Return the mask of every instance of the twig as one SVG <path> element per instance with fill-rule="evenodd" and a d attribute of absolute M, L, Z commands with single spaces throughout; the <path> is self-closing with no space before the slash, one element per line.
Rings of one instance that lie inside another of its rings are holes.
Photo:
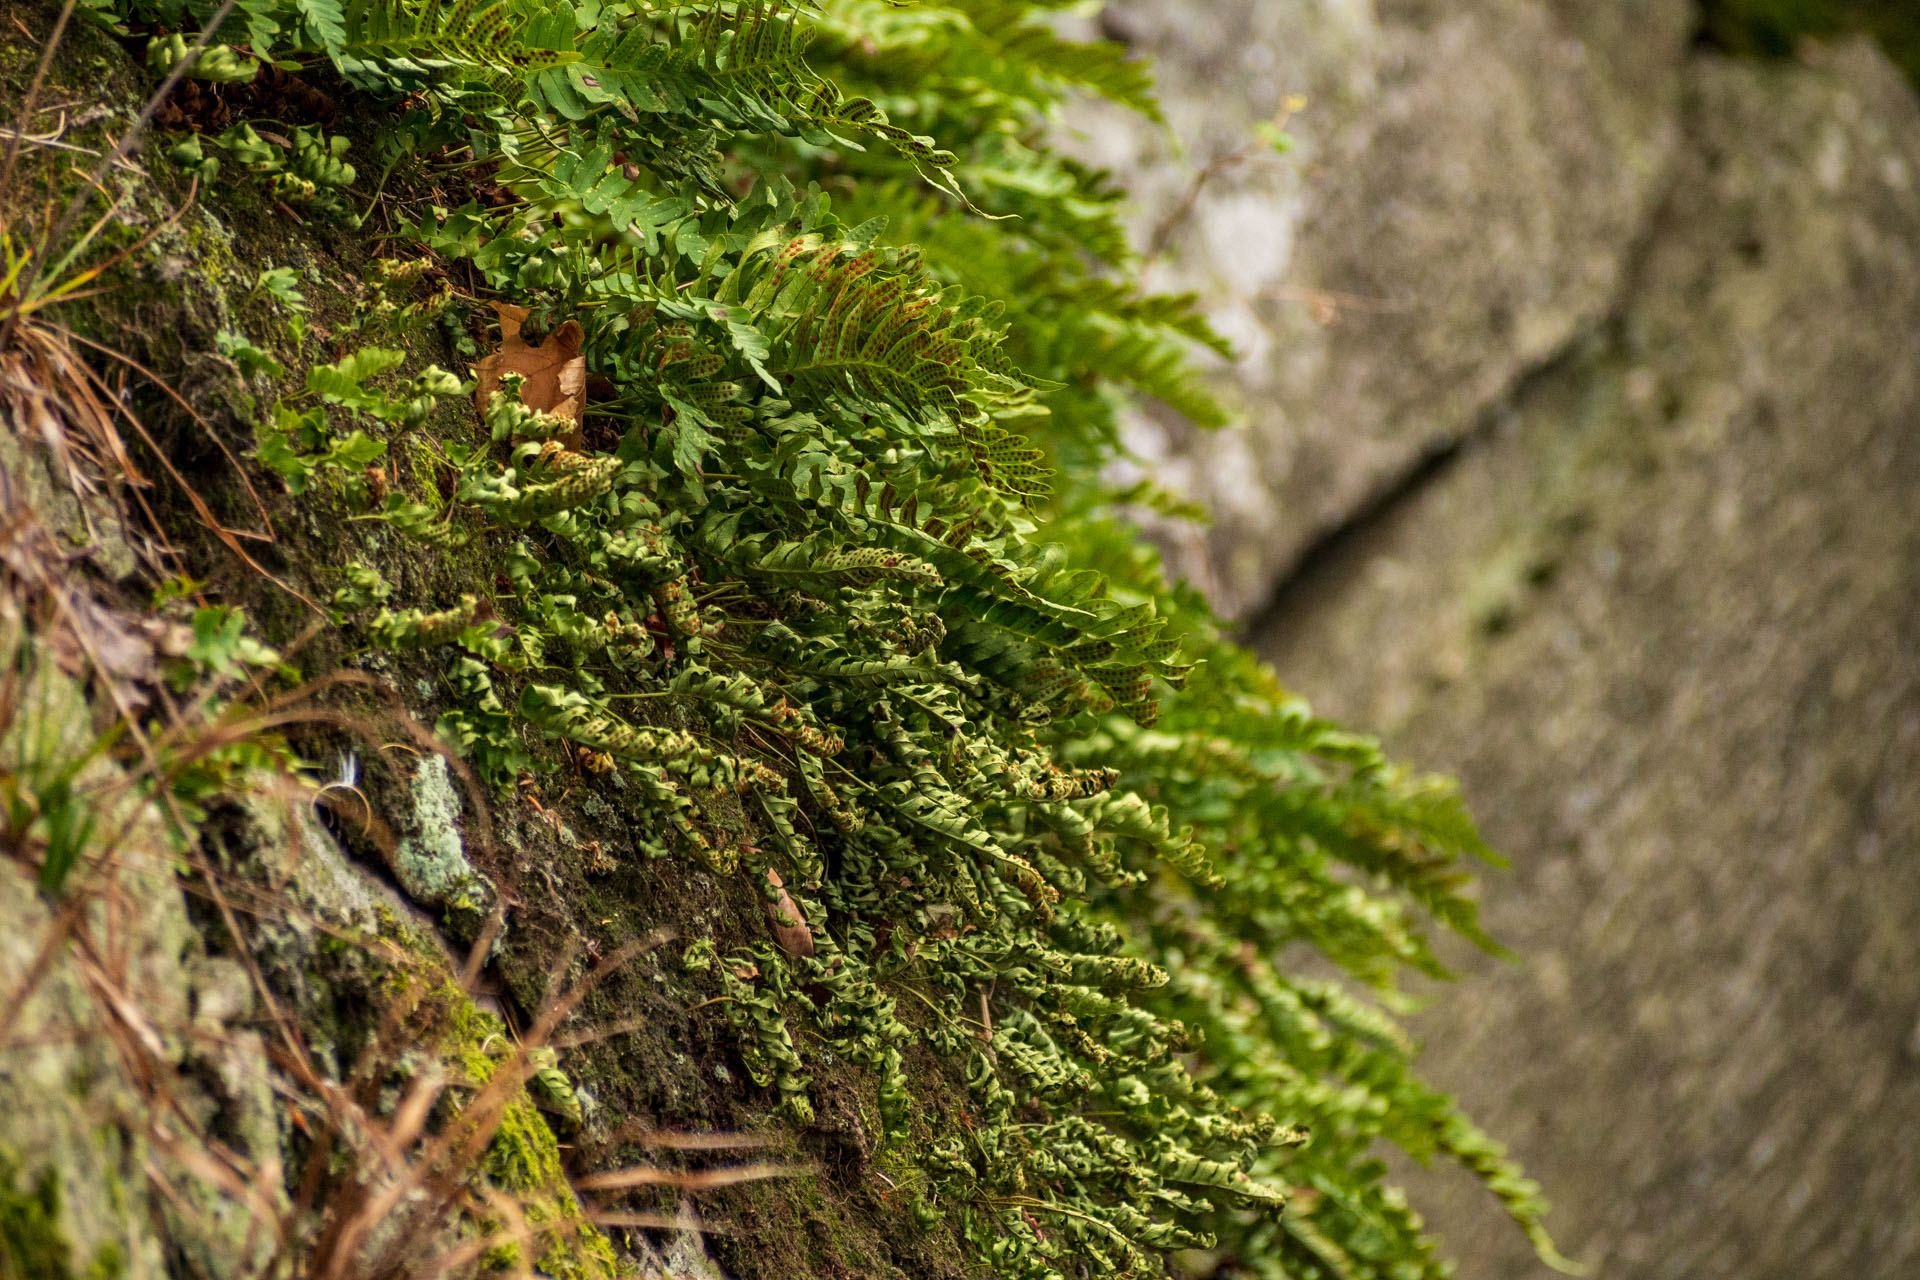
<path fill-rule="evenodd" d="M 608 1211 L 588 1214 L 588 1220 L 596 1226 L 685 1231 L 706 1234 L 730 1233 L 733 1229 L 731 1225 L 681 1214 L 672 1215 L 638 1212 Z"/>
<path fill-rule="evenodd" d="M 693 1172 L 674 1171 L 651 1166 L 641 1166 L 591 1175 L 574 1180 L 572 1184 L 576 1191 L 618 1190 L 646 1186 L 668 1186 L 691 1190 L 730 1186 L 752 1181 L 809 1175 L 816 1172 L 813 1166 L 801 1164 L 778 1165 L 756 1164 Z"/>
<path fill-rule="evenodd" d="M 250 567 L 317 613 L 322 611 L 319 605 L 262 565 L 243 548 L 238 540 L 239 534 L 267 541 L 273 541 L 272 536 L 228 529 L 218 520 L 198 492 L 179 471 L 144 426 L 129 412 L 126 417 L 186 496 L 204 525 Z M 124 355 L 80 335 L 69 332 L 67 336 L 95 350 L 127 364 L 151 379 L 164 391 L 182 405 L 187 403 L 143 366 Z M 252 491 L 242 472 L 243 482 Z"/>
<path fill-rule="evenodd" d="M 1266 147 L 1266 142 L 1256 142 L 1214 159 L 1198 172 L 1177 207 L 1156 226 L 1144 255 L 1144 261 L 1151 262 L 1165 255 L 1173 237 L 1192 215 L 1207 185 L 1223 173 L 1244 163 Z M 1295 114 L 1305 106 L 1305 98 L 1290 95 L 1270 123 L 1276 130 L 1283 130 Z"/>

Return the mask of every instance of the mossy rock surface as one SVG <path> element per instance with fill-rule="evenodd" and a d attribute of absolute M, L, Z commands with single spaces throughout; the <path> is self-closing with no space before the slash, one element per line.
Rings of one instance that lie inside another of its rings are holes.
<path fill-rule="evenodd" d="M 443 973 L 476 933 L 496 886 L 512 906 L 482 983 L 495 1014 L 468 1009 L 498 1037 L 536 1017 L 556 969 L 568 981 L 635 938 L 660 940 L 596 988 L 566 1029 L 622 1028 L 561 1054 L 562 1068 L 589 1105 L 586 1128 L 561 1140 L 531 1101 L 514 1104 L 496 1155 L 505 1182 L 643 1163 L 713 1165 L 610 1135 L 677 1129 L 743 1135 L 751 1157 L 806 1168 L 806 1173 L 702 1192 L 692 1200 L 666 1188 L 651 1207 L 666 1219 L 689 1213 L 713 1223 L 712 1233 L 616 1230 L 619 1260 L 600 1243 L 538 1260 L 560 1280 L 611 1275 L 940 1279 L 963 1275 L 959 1249 L 946 1230 L 917 1227 L 874 1150 L 875 1080 L 847 1064 L 814 1072 L 821 1124 L 800 1136 L 774 1118 L 775 1095 L 748 1083 L 724 1020 L 701 1006 L 719 992 L 677 963 L 688 940 L 714 937 L 723 947 L 765 940 L 764 910 L 752 885 L 637 851 L 659 835 L 625 803 L 620 783 L 564 772 L 538 790 L 492 794 L 420 760 L 418 745 L 384 752 L 356 732 L 294 730 L 296 748 L 316 762 L 351 761 L 374 824 L 329 815 L 325 828 L 263 808 L 214 812 L 203 835 L 208 851 L 237 875 L 287 894 L 292 912 L 255 922 L 247 943 L 322 1064 L 342 1074 L 377 1026 L 394 974 L 378 948 L 404 935 Z M 184 486 L 156 467 L 147 499 L 209 598 L 244 607 L 265 640 L 286 647 L 304 678 L 360 670 L 399 693 L 405 714 L 427 730 L 447 704 L 444 670 L 430 657 L 358 652 L 306 602 L 330 598 L 347 558 L 361 558 L 411 597 L 448 600 L 496 589 L 486 547 L 428 557 L 369 523 L 337 492 L 294 499 L 252 467 L 253 422 L 276 388 L 219 353 L 221 333 L 243 334 L 297 376 L 335 353 L 331 336 L 367 306 L 374 238 L 291 217 L 261 184 L 236 177 L 195 188 L 162 154 L 197 122 L 157 130 L 136 156 L 152 181 L 129 184 L 139 225 L 162 229 L 107 279 L 108 292 L 62 314 L 78 333 L 153 371 L 155 382 L 129 373 L 127 395 Z M 0 1206 L 8 1246 L 27 1259 L 21 1280 L 65 1280 L 39 1259 L 64 1258 L 74 1280 L 106 1280 L 160 1273 L 160 1256 L 178 1245 L 142 1225 L 125 1247 L 70 1227 L 71 1205 L 112 1200 L 99 1180 L 47 1192 L 45 1171 L 23 1155 Z M 76 22 L 54 58 L 43 99 L 87 104 L 63 141 L 98 149 L 120 134 L 152 85 L 136 61 L 143 44 Z M 20 7 L 26 30 L 0 26 L 0 97 L 20 101 L 57 8 L 38 2 Z M 15 223 L 74 190 L 57 152 L 27 150 L 7 218 Z M 167 945 L 231 956 L 216 914 L 170 885 L 157 893 L 173 922 Z M 301 338 L 257 286 L 262 270 L 290 267 L 313 312 Z M 58 1160 L 69 1182 L 90 1162 L 138 1179 L 119 1138 L 102 1132 L 99 1150 Z M 462 367 L 445 335 L 429 328 L 392 339 L 423 359 Z M 273 531 L 272 541 L 243 540 L 251 567 L 206 526 L 187 489 L 229 528 Z M 345 716 L 392 717 L 394 701 L 347 685 L 334 703 Z M 397 169 L 387 187 L 398 199 L 431 199 L 418 174 Z M 408 867 L 373 832 L 381 826 L 416 844 Z M 351 135 L 359 125 L 320 100 L 311 116 Z M 227 89 L 198 85 L 195 100 L 213 118 Z M 579 1214 L 563 1186 L 548 1206 L 556 1218 Z M 289 1169 L 300 1143 L 283 1122 L 267 1130 L 286 1143 Z"/>
<path fill-rule="evenodd" d="M 1920 105 L 1893 65 L 1867 40 L 1848 39 L 1802 63 L 1702 54 L 1689 79 L 1686 146 L 1635 278 L 1610 321 L 1489 411 L 1502 425 L 1336 547 L 1282 599 L 1261 640 L 1310 695 L 1457 769 L 1519 871 L 1489 888 L 1493 928 L 1531 960 L 1477 990 L 1442 993 L 1424 1028 L 1440 1076 L 1489 1112 L 1561 1197 L 1568 1244 L 1620 1280 L 1681 1274 L 1892 1278 L 1920 1269 L 1920 1224 L 1909 1209 L 1920 1168 L 1907 1136 L 1920 1124 L 1920 973 L 1911 962 L 1911 921 L 1920 910 L 1920 807 L 1909 781 L 1920 768 L 1920 433 L 1920 268 Z M 1426 1203 L 1470 1275 L 1545 1276 L 1457 1184 Z M 1375 655 L 1363 681 L 1337 655 Z"/>

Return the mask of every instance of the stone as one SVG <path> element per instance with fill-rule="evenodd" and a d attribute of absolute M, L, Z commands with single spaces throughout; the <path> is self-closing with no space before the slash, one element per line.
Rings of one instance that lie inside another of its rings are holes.
<path fill-rule="evenodd" d="M 1867 43 L 1810 51 L 1800 65 L 1731 62 L 1702 53 L 1688 67 L 1673 178 L 1609 317 L 1484 411 L 1494 425 L 1395 502 L 1356 525 L 1280 596 L 1258 633 L 1259 647 L 1318 709 L 1379 731 L 1401 756 L 1458 775 L 1493 842 L 1517 861 L 1484 885 L 1489 930 L 1521 954 L 1523 968 L 1479 962 L 1414 1025 L 1430 1041 L 1424 1069 L 1515 1149 L 1560 1208 L 1550 1221 L 1563 1248 L 1614 1280 L 1688 1276 L 1896 1277 L 1919 1273 L 1920 1083 L 1910 1050 L 1920 997 L 1912 937 L 1920 901 L 1920 593 L 1920 105 L 1898 71 Z M 1545 1276 L 1521 1238 L 1467 1179 L 1409 1171 L 1414 1194 L 1468 1275 Z"/>
<path fill-rule="evenodd" d="M 43 1267 L 136 1280 L 183 1274 L 202 1280 L 223 1280 L 263 1261 L 272 1237 L 246 1233 L 253 1218 L 241 1200 L 212 1191 L 196 1161 L 170 1149 L 162 1135 L 182 1136 L 175 1112 L 200 1124 L 218 1114 L 226 1131 L 278 1166 L 278 1138 L 257 1038 L 215 1018 L 218 1009 L 238 1011 L 244 1000 L 201 964 L 202 943 L 174 878 L 175 847 L 166 820 L 119 767 L 96 751 L 94 719 L 81 691 L 44 656 L 21 663 L 18 649 L 37 640 L 22 630 L 16 601 L 0 595 L 0 649 L 14 680 L 14 713 L 0 729 L 0 770 L 31 796 L 41 780 L 72 772 L 76 793 L 95 811 L 91 834 L 57 901 L 44 896 L 28 864 L 0 859 L 0 993 L 6 993 L 0 1027 L 1 1196 L 34 1195 L 46 1209 Z M 192 998 L 197 976 L 210 982 L 195 1019 Z M 69 900 L 82 904 L 65 931 L 58 923 Z M 208 1066 L 211 1088 L 187 1069 Z"/>
<path fill-rule="evenodd" d="M 1215 508 L 1213 528 L 1156 527 L 1174 570 L 1203 586 L 1226 616 L 1249 615 L 1309 546 L 1423 462 L 1476 430 L 1481 407 L 1608 312 L 1643 223 L 1664 188 L 1693 13 L 1688 0 L 1641 0 L 1600 6 L 1568 0 L 1394 0 L 1376 5 L 1279 0 L 1225 0 L 1199 13 L 1185 0 L 1150 0 L 1111 9 L 1107 27 L 1156 60 L 1171 132 L 1110 107 L 1091 106 L 1066 121 L 1081 155 L 1117 171 L 1136 194 L 1139 241 L 1166 249 L 1149 278 L 1175 290 L 1196 289 L 1240 356 L 1219 378 L 1244 415 L 1241 426 L 1206 436 L 1168 415 L 1134 420 L 1126 438 L 1162 480 Z M 1284 114 L 1296 147 L 1285 157 L 1257 144 L 1253 126 Z M 1215 169 L 1181 217 L 1198 172 Z"/>

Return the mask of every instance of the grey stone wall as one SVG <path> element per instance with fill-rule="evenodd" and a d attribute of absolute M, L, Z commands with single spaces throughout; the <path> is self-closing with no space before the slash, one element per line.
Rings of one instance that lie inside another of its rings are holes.
<path fill-rule="evenodd" d="M 1138 193 L 1143 240 L 1166 228 L 1162 283 L 1206 291 L 1217 322 L 1241 350 L 1221 380 L 1242 403 L 1249 430 L 1206 436 L 1142 429 L 1137 444 L 1214 503 L 1217 523 L 1204 540 L 1171 535 L 1181 565 L 1233 616 L 1257 609 L 1274 583 L 1315 539 L 1394 486 L 1425 457 L 1473 430 L 1486 403 L 1606 314 L 1671 165 L 1691 11 L 1687 0 L 1645 0 L 1603 5 L 1506 0 L 1448 3 L 1239 0 L 1199 8 L 1183 0 L 1113 6 L 1104 25 L 1157 60 L 1173 131 L 1096 108 L 1068 122 L 1084 154 L 1121 172 Z M 1197 171 L 1245 150 L 1253 123 L 1275 117 L 1296 93 L 1307 103 L 1287 124 L 1298 145 L 1293 155 L 1256 154 L 1214 172 L 1186 217 L 1177 216 Z"/>
<path fill-rule="evenodd" d="M 1687 47 L 1684 5 L 1228 3 L 1205 29 L 1173 20 L 1179 4 L 1131 6 L 1120 23 L 1163 60 L 1185 159 L 1101 122 L 1088 147 L 1158 175 L 1143 227 L 1177 203 L 1190 172 L 1295 87 L 1310 95 L 1295 156 L 1241 165 L 1206 188 L 1163 271 L 1205 291 L 1242 344 L 1247 427 L 1205 440 L 1143 420 L 1140 447 L 1224 513 L 1210 536 L 1156 531 L 1299 690 L 1424 765 L 1458 773 L 1491 836 L 1517 863 L 1484 887 L 1492 931 L 1524 955 L 1521 969 L 1460 957 L 1471 975 L 1416 1020 L 1432 1074 L 1513 1145 L 1556 1200 L 1560 1243 L 1608 1277 L 1902 1277 L 1920 1274 L 1920 776 L 1920 114 L 1911 86 L 1866 43 L 1811 50 L 1795 64 L 1733 63 Z M 1522 1240 L 1463 1177 L 1410 1171 L 1466 1277 L 1544 1277 Z"/>

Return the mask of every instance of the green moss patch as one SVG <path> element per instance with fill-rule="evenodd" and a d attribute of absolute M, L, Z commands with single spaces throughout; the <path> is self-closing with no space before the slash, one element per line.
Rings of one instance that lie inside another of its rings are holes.
<path fill-rule="evenodd" d="M 1920 4 L 1913 0 L 1703 0 L 1703 32 L 1713 43 L 1734 52 L 1775 57 L 1789 55 L 1801 38 L 1830 38 L 1851 32 L 1873 35 L 1916 84 L 1920 86 Z"/>
<path fill-rule="evenodd" d="M 118 1247 L 107 1244 L 77 1269 L 60 1222 L 60 1193 L 56 1172 L 48 1167 L 31 1174 L 16 1154 L 0 1144 L 0 1280 L 120 1280 L 126 1268 Z"/>

